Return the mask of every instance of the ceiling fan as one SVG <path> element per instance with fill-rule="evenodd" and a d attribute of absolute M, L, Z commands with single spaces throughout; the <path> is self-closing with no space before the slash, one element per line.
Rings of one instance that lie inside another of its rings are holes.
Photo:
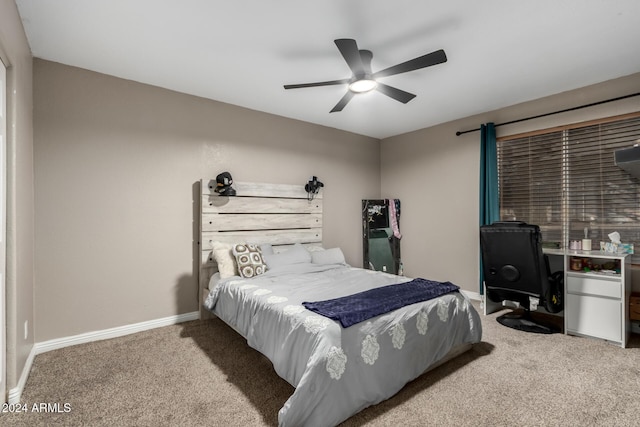
<path fill-rule="evenodd" d="M 352 39 L 335 39 L 335 44 L 347 63 L 353 74 L 351 78 L 311 83 L 284 85 L 284 89 L 292 89 L 335 85 L 348 84 L 348 91 L 330 112 L 341 112 L 355 94 L 368 92 L 374 89 L 402 103 L 407 103 L 417 95 L 380 83 L 377 79 L 383 77 L 399 74 L 443 63 L 447 61 L 446 53 L 441 49 L 433 52 L 376 72 L 372 73 L 371 68 L 372 52 L 368 50 L 359 50 L 356 41 Z"/>

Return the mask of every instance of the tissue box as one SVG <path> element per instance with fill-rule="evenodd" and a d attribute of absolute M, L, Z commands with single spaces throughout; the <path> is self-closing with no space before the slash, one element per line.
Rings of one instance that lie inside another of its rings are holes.
<path fill-rule="evenodd" d="M 632 244 L 623 244 L 623 243 L 618 245 L 618 252 L 621 253 L 634 254 L 634 245 Z"/>
<path fill-rule="evenodd" d="M 600 250 L 604 252 L 610 253 L 625 254 L 634 254 L 634 244 L 628 244 L 620 243 L 620 244 L 608 242 L 600 242 Z"/>

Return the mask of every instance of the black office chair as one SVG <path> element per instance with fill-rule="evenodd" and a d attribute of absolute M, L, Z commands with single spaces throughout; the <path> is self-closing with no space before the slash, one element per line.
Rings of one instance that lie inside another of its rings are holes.
<path fill-rule="evenodd" d="M 542 241 L 539 227 L 521 222 L 497 222 L 493 224 L 480 227 L 480 237 L 486 297 L 493 302 L 512 301 L 518 302 L 524 310 L 523 314 L 511 312 L 497 318 L 498 322 L 512 328 L 529 332 L 542 333 L 550 333 L 559 332 L 559 328 L 549 324 L 544 324 L 539 320 L 533 321 L 530 310 L 530 297 L 539 298 L 539 304 L 552 314 L 562 310 L 563 282 L 563 272 L 550 273 L 548 257 L 542 253 Z"/>

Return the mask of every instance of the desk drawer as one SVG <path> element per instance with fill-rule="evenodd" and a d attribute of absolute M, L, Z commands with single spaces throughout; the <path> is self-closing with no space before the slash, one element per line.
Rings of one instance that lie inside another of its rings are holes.
<path fill-rule="evenodd" d="M 622 298 L 622 285 L 620 279 L 603 277 L 601 278 L 568 276 L 566 285 L 567 293 L 577 294 L 590 295 L 614 298 Z"/>
<path fill-rule="evenodd" d="M 621 302 L 612 299 L 586 295 L 576 295 L 568 294 L 565 306 L 565 312 L 567 328 L 567 333 L 574 333 L 603 339 L 615 342 L 621 342 L 624 327 L 622 321 L 622 307 Z"/>

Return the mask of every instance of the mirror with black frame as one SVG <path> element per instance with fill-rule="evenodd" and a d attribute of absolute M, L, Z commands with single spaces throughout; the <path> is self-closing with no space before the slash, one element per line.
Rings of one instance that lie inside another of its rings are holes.
<path fill-rule="evenodd" d="M 400 199 L 378 199 L 376 200 L 362 200 L 363 242 L 363 268 L 403 275 L 400 253 L 400 243 L 401 235 L 399 230 L 400 218 Z"/>

